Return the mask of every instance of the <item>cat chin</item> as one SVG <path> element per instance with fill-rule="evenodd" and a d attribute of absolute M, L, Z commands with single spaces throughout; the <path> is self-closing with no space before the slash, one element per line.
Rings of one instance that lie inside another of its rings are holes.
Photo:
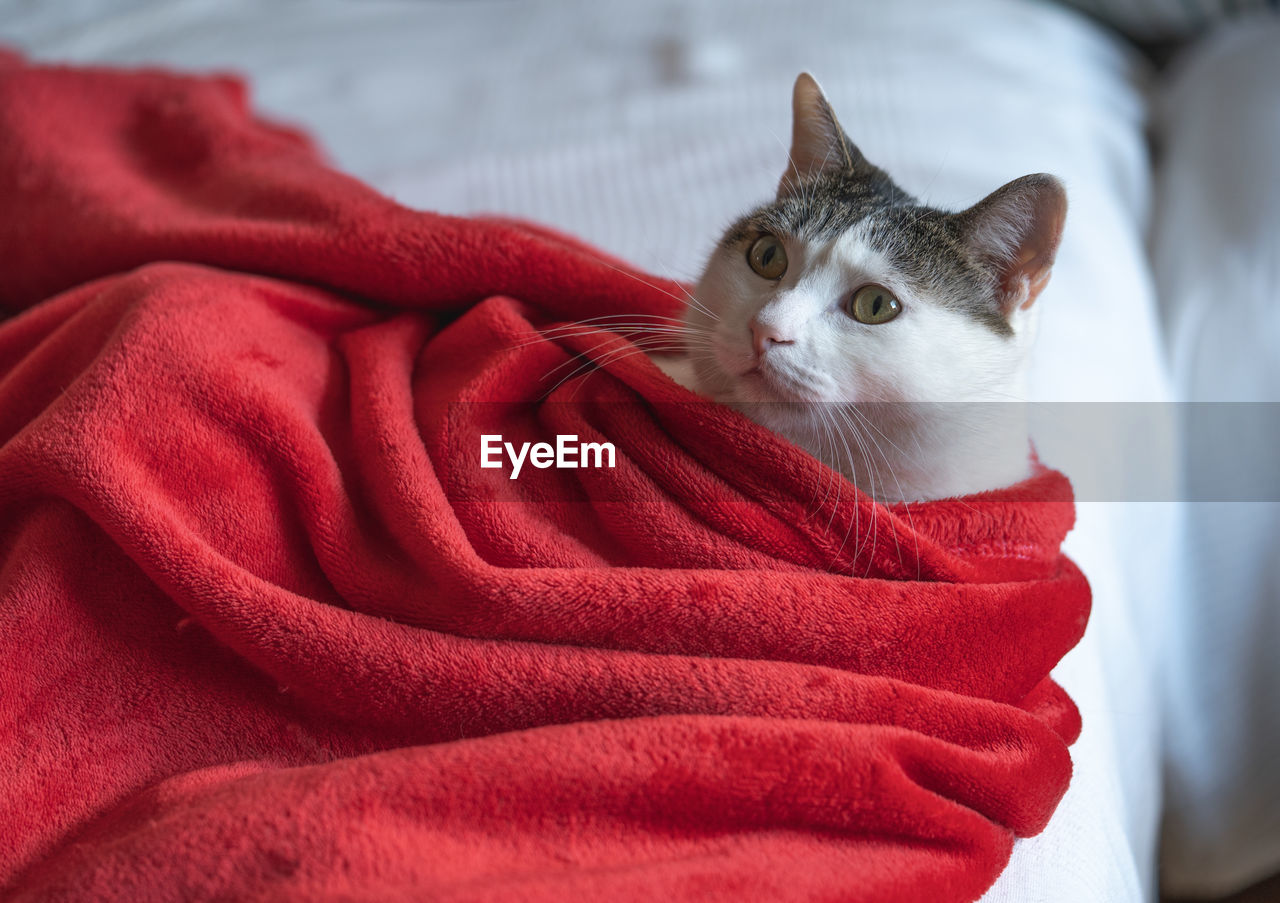
<path fill-rule="evenodd" d="M 822 400 L 812 397 L 801 389 L 794 387 L 783 378 L 756 370 L 738 376 L 734 391 L 735 401 L 760 404 L 803 405 L 814 403 L 818 403 Z"/>
<path fill-rule="evenodd" d="M 808 449 L 816 432 L 815 424 L 817 420 L 814 410 L 814 403 L 804 402 L 768 400 L 729 400 L 727 404 L 748 418 L 795 443 Z"/>
<path fill-rule="evenodd" d="M 776 372 L 755 367 L 745 373 L 733 374 L 720 363 L 705 359 L 692 370 L 693 384 L 686 386 L 696 392 L 723 404 L 734 405 L 802 405 L 826 401 L 811 390 Z"/>

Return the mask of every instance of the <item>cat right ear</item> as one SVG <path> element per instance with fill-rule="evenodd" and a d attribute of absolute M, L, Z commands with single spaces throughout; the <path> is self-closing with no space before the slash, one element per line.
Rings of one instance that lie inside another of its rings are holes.
<path fill-rule="evenodd" d="M 971 251 L 994 275 L 996 302 L 1002 315 L 1007 318 L 1017 310 L 1030 308 L 1048 282 L 1063 229 L 1067 207 L 1066 193 L 1061 182 L 1053 176 L 1041 173 L 1022 177 L 1005 185 L 971 208 L 958 214 L 965 241 Z"/>
<path fill-rule="evenodd" d="M 831 107 L 815 79 L 809 73 L 800 73 L 793 88 L 793 111 L 792 140 L 789 156 L 789 165 L 780 182 L 778 190 L 778 198 L 798 192 L 803 181 L 823 173 L 854 170 L 865 161 L 858 149 L 843 131 Z"/>

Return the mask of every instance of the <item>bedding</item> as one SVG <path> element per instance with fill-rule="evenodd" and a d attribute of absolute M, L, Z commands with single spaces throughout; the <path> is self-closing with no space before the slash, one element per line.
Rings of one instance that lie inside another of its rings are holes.
<path fill-rule="evenodd" d="M 1189 521 L 1180 576 L 1192 590 L 1168 616 L 1172 629 L 1164 676 L 1170 733 L 1166 743 L 1168 780 L 1163 879 L 1171 891 L 1186 896 L 1221 896 L 1280 872 L 1280 779 L 1274 766 L 1280 753 L 1280 661 L 1274 652 L 1280 584 L 1280 508 L 1275 451 L 1280 445 L 1280 361 L 1275 352 L 1280 335 L 1280 187 L 1273 173 L 1280 142 L 1280 112 L 1273 95 L 1280 78 L 1280 17 L 1249 18 L 1222 30 L 1180 56 L 1156 100 L 1161 135 L 1160 202 L 1152 244 L 1175 378 L 1186 404 L 1183 426 L 1190 497 L 1196 500 L 1194 520 Z M 1224 408 L 1237 417 L 1234 430 L 1214 426 Z M 1233 135 L 1226 152 L 1215 135 Z M 1197 661 L 1214 662 L 1213 668 L 1187 667 Z"/>
<path fill-rule="evenodd" d="M 249 73 L 259 106 L 316 134 L 341 167 L 412 207 L 458 212 L 503 212 L 537 219 L 582 236 L 650 272 L 690 279 L 724 224 L 775 187 L 784 160 L 788 87 L 802 67 L 818 74 L 858 143 L 916 194 L 940 205 L 965 206 L 1016 174 L 1046 169 L 1066 179 L 1072 210 L 1044 310 L 1031 378 L 1039 401 L 1163 401 L 1172 396 L 1162 364 L 1150 270 L 1142 249 L 1151 179 L 1145 142 L 1147 67 L 1103 29 L 1052 4 L 989 0 L 942 6 L 932 2 L 796 3 L 784 18 L 771 3 L 677 3 L 505 2 L 428 6 L 414 2 L 262 4 L 241 0 L 127 1 L 55 7 L 35 0 L 0 0 L 0 34 L 41 59 L 150 64 Z M 1185 589 L 1166 565 L 1176 554 L 1177 505 L 1126 501 L 1089 488 L 1072 465 L 1067 471 L 1078 487 L 1077 522 L 1064 547 L 1089 577 L 1095 603 L 1085 636 L 1053 672 L 1082 710 L 1084 730 L 1072 749 L 1073 781 L 1043 833 L 1015 841 L 1013 856 L 985 901 L 1137 901 L 1152 898 L 1160 773 L 1159 740 L 1171 726 L 1159 721 L 1156 660 Z M 1165 463 L 1117 458 L 1122 480 Z M 1041 443 L 1042 459 L 1057 466 L 1064 450 Z"/>
<path fill-rule="evenodd" d="M 1089 584 L 1059 548 L 1074 518 L 1069 483 L 1050 469 L 1007 491 L 901 508 L 879 507 L 797 449 L 725 408 L 697 400 L 613 336 L 540 328 L 606 311 L 673 314 L 679 287 L 630 273 L 584 246 L 530 226 L 410 212 L 321 165 L 305 137 L 249 116 L 243 86 L 232 80 L 30 66 L 0 57 L 0 202 L 10 215 L 0 230 L 0 301 L 20 314 L 0 327 L 0 466 L 4 629 L 3 878 L 13 900 L 292 896 L 309 899 L 738 899 L 976 900 L 1007 861 L 1014 837 L 1040 832 L 1066 788 L 1079 713 L 1048 673 L 1085 630 Z M 517 444 L 571 434 L 617 445 L 610 471 L 481 468 L 479 451 L 488 433 Z M 585 356 L 599 368 L 548 389 L 543 376 Z M 857 521 L 877 528 L 856 544 Z"/>

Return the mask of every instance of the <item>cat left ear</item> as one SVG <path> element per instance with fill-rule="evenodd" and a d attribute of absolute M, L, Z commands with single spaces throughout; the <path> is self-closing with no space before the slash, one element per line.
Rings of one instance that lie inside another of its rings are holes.
<path fill-rule="evenodd" d="M 781 180 L 778 190 L 778 197 L 797 193 L 803 180 L 828 172 L 853 171 L 866 162 L 861 153 L 844 132 L 823 92 L 814 78 L 808 73 L 801 73 L 795 82 L 792 103 L 793 109 L 792 140 L 789 152 L 789 165 Z"/>
<path fill-rule="evenodd" d="M 1009 318 L 1015 311 L 1030 308 L 1049 280 L 1065 220 L 1067 200 L 1063 185 L 1056 177 L 1042 173 L 1022 177 L 1005 185 L 971 208 L 958 214 L 965 241 L 972 253 L 995 273 L 997 302 L 1003 315 Z"/>

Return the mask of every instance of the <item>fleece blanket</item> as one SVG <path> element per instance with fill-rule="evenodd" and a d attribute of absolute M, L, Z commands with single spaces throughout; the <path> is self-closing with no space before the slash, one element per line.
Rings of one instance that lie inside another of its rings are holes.
<path fill-rule="evenodd" d="M 679 315 L 682 289 L 535 226 L 409 211 L 327 166 L 301 132 L 254 117 L 235 78 L 37 66 L 10 54 L 0 57 L 0 425 L 0 886 L 5 900 L 592 900 L 959 901 L 976 899 L 1006 863 L 1014 838 L 1041 830 L 1067 786 L 1079 715 L 1048 672 L 1084 631 L 1088 583 L 1058 548 L 1074 517 L 1068 483 L 1048 469 L 1013 489 L 906 508 L 881 507 L 782 439 L 672 383 L 619 334 L 557 327 L 609 314 Z M 569 456 L 584 466 L 543 466 L 570 435 Z M 527 452 L 517 478 L 506 446 Z"/>

